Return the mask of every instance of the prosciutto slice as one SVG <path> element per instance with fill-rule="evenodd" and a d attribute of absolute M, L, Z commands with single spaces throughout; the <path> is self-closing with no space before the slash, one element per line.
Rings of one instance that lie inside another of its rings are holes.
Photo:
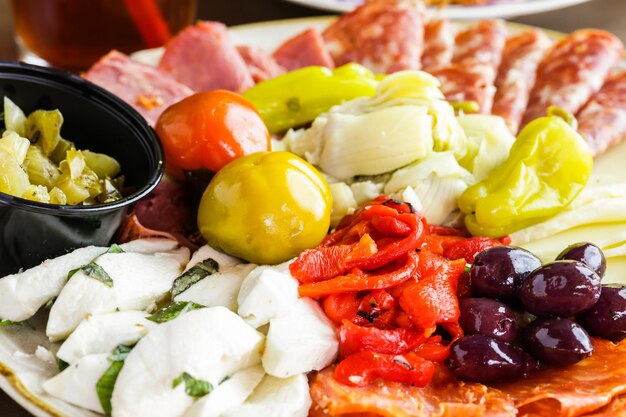
<path fill-rule="evenodd" d="M 622 141 L 626 136 L 626 71 L 615 74 L 610 77 L 598 93 L 590 100 L 577 116 L 579 124 L 579 131 L 585 138 L 595 155 L 602 153 L 610 147 Z"/>
<path fill-rule="evenodd" d="M 402 70 L 415 69 L 420 69 L 421 65 L 420 61 L 423 49 L 424 35 L 425 6 L 421 0 L 367 0 L 364 4 L 349 13 L 342 16 L 329 26 L 323 34 L 324 39 L 329 52 L 337 66 L 352 62 L 360 63 L 377 73 L 391 73 Z"/>
<path fill-rule="evenodd" d="M 607 32 L 599 30 L 583 29 L 572 33 L 555 44 L 542 59 L 537 70 L 537 80 L 531 92 L 528 106 L 522 121 L 523 126 L 534 119 L 545 115 L 548 108 L 552 105 L 560 107 L 572 113 L 576 114 L 603 85 L 610 72 L 618 63 L 624 51 L 624 46 L 618 38 Z"/>
<path fill-rule="evenodd" d="M 541 30 L 531 29 L 509 37 L 506 42 L 501 63 L 495 85 L 497 90 L 494 101 L 492 113 L 503 117 L 512 133 L 516 135 L 527 105 L 531 90 L 535 82 L 535 74 L 541 58 L 552 42 Z"/>
<path fill-rule="evenodd" d="M 168 42 L 163 56 L 159 64 L 160 69 L 170 74 L 177 80 L 197 92 L 219 89 L 224 89 L 241 93 L 255 84 L 246 64 L 229 38 L 226 26 L 218 22 L 201 21 L 194 25 L 186 28 Z"/>

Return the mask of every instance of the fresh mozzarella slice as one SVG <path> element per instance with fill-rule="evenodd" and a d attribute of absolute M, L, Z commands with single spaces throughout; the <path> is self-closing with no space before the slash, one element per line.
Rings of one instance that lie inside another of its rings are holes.
<path fill-rule="evenodd" d="M 57 353 L 57 357 L 70 364 L 75 362 L 86 355 L 102 353 L 111 353 L 119 344 L 133 345 L 150 330 L 150 328 L 157 324 L 145 318 L 149 315 L 145 312 L 133 310 L 87 316 L 78 326 L 61 346 Z"/>
<path fill-rule="evenodd" d="M 288 312 L 298 299 L 298 282 L 287 272 L 280 268 L 263 266 L 252 271 L 243 281 L 237 300 L 239 306 L 238 313 L 250 325 L 257 328 L 269 322 L 272 318 L 280 316 Z"/>
<path fill-rule="evenodd" d="M 284 378 L 299 374 L 322 369 L 331 364 L 337 355 L 338 347 L 338 342 L 333 325 L 324 314 L 316 301 L 302 297 L 288 313 L 270 321 L 269 331 L 267 335 L 265 351 L 263 357 L 263 365 L 266 372 L 271 375 L 280 378 Z"/>
<path fill-rule="evenodd" d="M 129 354 L 115 384 L 112 399 L 112 417 L 179 417 L 193 404 L 194 399 L 185 392 L 184 383 L 175 388 L 172 382 L 186 372 L 194 378 L 209 382 L 215 387 L 226 377 L 238 371 L 260 363 L 264 337 L 245 323 L 240 317 L 224 307 L 213 307 L 200 309 L 186 313 L 173 320 L 157 326 L 141 339 Z"/>
<path fill-rule="evenodd" d="M 112 280 L 111 287 L 99 280 L 88 275 L 82 270 L 77 271 L 70 279 L 59 295 L 50 312 L 46 332 L 49 338 L 54 341 L 67 337 L 85 317 L 91 314 L 100 314 L 123 310 L 144 310 L 152 307 L 170 291 L 173 282 L 189 259 L 189 252 L 186 247 L 167 253 L 146 254 L 126 252 L 122 253 L 106 253 L 95 259 L 95 263 L 101 267 Z"/>
<path fill-rule="evenodd" d="M 312 401 L 309 392 L 307 376 L 302 374 L 283 379 L 273 377 L 268 375 L 264 377 L 262 381 L 249 398 L 240 406 L 235 407 L 222 414 L 223 417 L 307 417 Z"/>
<path fill-rule="evenodd" d="M 220 271 L 214 274 L 210 275 L 193 285 L 188 289 L 174 298 L 174 301 L 191 301 L 207 307 L 222 306 L 236 312 L 238 307 L 237 298 L 242 283 L 244 279 L 252 270 L 256 268 L 256 264 L 239 264 L 234 266 L 220 267 Z"/>
<path fill-rule="evenodd" d="M 208 259 L 212 259 L 218 263 L 220 270 L 223 268 L 235 266 L 243 262 L 239 259 L 231 256 L 220 252 L 208 245 L 204 245 L 195 252 L 194 253 L 185 270 L 186 271 L 201 262 Z"/>
<path fill-rule="evenodd" d="M 264 377 L 265 373 L 262 366 L 256 366 L 236 372 L 235 374 L 215 388 L 210 394 L 202 398 L 193 404 L 185 414 L 184 417 L 219 417 L 226 411 L 231 408 L 241 405 L 247 399 Z"/>
<path fill-rule="evenodd" d="M 148 238 L 146 239 L 138 239 L 119 245 L 125 252 L 132 252 L 148 254 L 163 252 L 169 252 L 175 250 L 180 246 L 176 240 L 161 238 Z"/>
<path fill-rule="evenodd" d="M 18 274 L 10 275 L 0 279 L 0 320 L 6 320 L 16 322 L 22 321 L 30 318 L 46 303 L 60 293 L 67 280 L 68 272 L 88 263 L 93 259 L 105 252 L 107 248 L 91 246 L 82 248 L 62 256 L 48 260 L 37 266 Z"/>
<path fill-rule="evenodd" d="M 104 413 L 97 394 L 96 385 L 106 370 L 110 367 L 111 363 L 108 359 L 109 354 L 87 355 L 57 375 L 43 383 L 44 390 L 49 394 L 71 404 L 100 413 Z"/>

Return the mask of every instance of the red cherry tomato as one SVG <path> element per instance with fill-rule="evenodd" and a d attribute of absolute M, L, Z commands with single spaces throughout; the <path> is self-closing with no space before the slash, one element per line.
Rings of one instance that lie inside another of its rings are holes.
<path fill-rule="evenodd" d="M 156 131 L 160 138 L 164 148 L 168 165 L 172 168 L 187 170 L 207 169 L 215 173 L 228 163 L 242 156 L 257 152 L 270 150 L 270 137 L 267 128 L 253 105 L 240 95 L 224 90 L 217 90 L 193 95 L 167 108 L 159 118 L 156 125 Z"/>

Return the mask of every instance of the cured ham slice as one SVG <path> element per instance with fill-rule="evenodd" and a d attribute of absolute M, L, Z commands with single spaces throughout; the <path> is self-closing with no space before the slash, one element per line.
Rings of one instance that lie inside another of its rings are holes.
<path fill-rule="evenodd" d="M 430 20 L 425 27 L 424 44 L 424 48 L 421 60 L 422 70 L 430 72 L 436 69 L 449 65 L 452 59 L 454 47 L 454 34 L 452 26 L 449 20 L 445 19 Z"/>
<path fill-rule="evenodd" d="M 274 52 L 273 56 L 277 63 L 290 71 L 309 66 L 324 66 L 330 68 L 334 68 L 334 63 L 325 45 L 321 34 L 317 30 L 312 28 L 305 31 L 286 41 Z"/>
<path fill-rule="evenodd" d="M 441 84 L 440 88 L 446 99 L 451 102 L 458 102 L 473 101 L 477 103 L 479 108 L 479 113 L 489 114 L 492 106 L 495 89 L 492 83 L 489 83 L 487 77 L 479 70 L 465 67 L 458 65 L 453 65 L 432 71 L 432 74 L 437 77 Z"/>
<path fill-rule="evenodd" d="M 343 15 L 328 27 L 323 35 L 327 48 L 336 65 L 341 65 L 351 62 L 359 62 L 377 73 L 391 73 L 402 70 L 413 69 L 420 69 L 421 65 L 420 59 L 423 51 L 425 7 L 421 0 L 369 0 L 350 13 Z"/>
<path fill-rule="evenodd" d="M 242 45 L 237 46 L 237 50 L 246 64 L 254 81 L 259 82 L 276 77 L 284 73 L 285 69 L 277 63 L 275 59 L 263 49 L 259 47 Z"/>
<path fill-rule="evenodd" d="M 455 40 L 455 48 L 452 63 L 467 68 L 471 68 L 477 72 L 483 73 L 485 77 L 485 81 L 490 84 L 494 83 L 499 68 L 506 39 L 506 28 L 503 22 L 499 20 L 486 20 L 480 22 L 457 34 Z"/>
<path fill-rule="evenodd" d="M 229 40 L 226 26 L 218 22 L 201 21 L 195 25 L 189 26 L 169 41 L 159 64 L 159 68 L 170 74 L 177 80 L 197 92 L 218 89 L 224 89 L 237 92 L 244 91 L 255 84 L 246 64 L 234 46 Z"/>
<path fill-rule="evenodd" d="M 313 404 L 309 417 L 354 416 L 416 417 L 514 417 L 516 413 L 513 403 L 505 394 L 480 384 L 459 382 L 443 366 L 439 366 L 431 383 L 423 388 L 418 388 L 396 383 L 379 380 L 369 387 L 359 388 L 341 384 L 334 379 L 334 368 L 327 368 L 313 377 L 310 386 Z"/>
<path fill-rule="evenodd" d="M 594 154 L 598 154 L 603 152 L 607 149 L 623 140 L 626 136 L 626 70 L 610 77 L 602 88 L 578 114 L 579 130 L 590 146 Z"/>
<path fill-rule="evenodd" d="M 528 106 L 522 121 L 522 126 L 539 117 L 544 116 L 549 106 L 554 105 L 576 114 L 602 86 L 610 72 L 620 60 L 624 50 L 622 42 L 615 36 L 607 32 L 599 30 L 583 29 L 575 32 L 558 42 L 546 53 L 541 61 L 537 70 L 537 80 L 531 92 Z"/>
<path fill-rule="evenodd" d="M 503 117 L 512 133 L 516 135 L 527 105 L 531 90 L 535 82 L 536 71 L 542 56 L 552 43 L 548 37 L 540 30 L 531 29 L 512 36 L 508 38 L 505 45 L 501 63 L 495 85 L 497 90 L 494 100 L 492 113 Z"/>
<path fill-rule="evenodd" d="M 104 56 L 89 69 L 82 77 L 106 89 L 119 97 L 138 111 L 151 125 L 155 124 L 160 114 L 169 106 L 192 94 L 192 90 L 177 81 L 169 75 L 151 66 L 140 63 L 117 51 L 113 51 Z"/>
<path fill-rule="evenodd" d="M 556 417 L 573 417 L 580 416 L 598 409 L 610 403 L 614 397 L 626 392 L 626 340 L 617 345 L 602 339 L 594 339 L 594 353 L 589 357 L 574 365 L 563 368 L 549 368 L 533 373 L 526 379 L 504 384 L 497 387 L 512 398 L 519 410 L 519 415 L 545 416 Z"/>

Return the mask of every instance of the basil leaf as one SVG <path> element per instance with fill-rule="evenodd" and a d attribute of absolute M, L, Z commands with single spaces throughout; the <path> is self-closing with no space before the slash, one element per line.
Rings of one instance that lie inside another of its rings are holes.
<path fill-rule="evenodd" d="M 115 244 L 114 244 L 110 246 L 106 253 L 114 253 L 112 254 L 124 253 L 124 251 L 119 245 Z"/>
<path fill-rule="evenodd" d="M 114 283 L 112 279 L 101 266 L 93 261 L 81 267 L 70 271 L 67 278 L 68 280 L 79 271 L 83 271 L 86 275 L 101 282 L 109 287 L 113 287 Z"/>
<path fill-rule="evenodd" d="M 7 327 L 9 326 L 21 324 L 18 322 L 16 322 L 8 320 L 0 320 L 0 327 Z"/>
<path fill-rule="evenodd" d="M 68 280 L 79 271 L 83 268 L 81 267 L 74 269 L 69 271 L 67 276 L 67 280 Z"/>
<path fill-rule="evenodd" d="M 132 349 L 132 347 L 127 345 L 120 344 L 115 348 L 113 352 L 108 358 L 108 360 L 113 362 L 118 361 L 123 361 L 125 360 Z"/>
<path fill-rule="evenodd" d="M 70 366 L 70 364 L 62 360 L 57 358 L 57 366 L 59 370 L 60 373 Z"/>
<path fill-rule="evenodd" d="M 122 361 L 114 361 L 104 373 L 96 384 L 96 391 L 101 405 L 106 415 L 110 416 L 112 411 L 111 404 L 112 393 L 118 376 L 125 363 Z"/>
<path fill-rule="evenodd" d="M 54 297 L 49 300 L 46 303 L 43 307 L 43 309 L 48 310 L 50 310 L 51 309 L 53 305 L 56 300 L 56 297 Z"/>
<path fill-rule="evenodd" d="M 167 322 L 174 319 L 180 315 L 187 312 L 205 307 L 205 306 L 189 301 L 182 302 L 173 302 L 167 305 L 152 315 L 146 318 L 157 323 L 162 323 Z"/>
<path fill-rule="evenodd" d="M 171 292 L 172 292 L 172 297 L 174 297 L 185 291 L 193 285 L 210 275 L 211 275 L 219 271 L 219 265 L 214 259 L 207 259 L 198 263 L 178 277 L 174 282 Z"/>
<path fill-rule="evenodd" d="M 175 388 L 179 385 L 184 382 L 185 386 L 185 392 L 190 396 L 195 398 L 199 398 L 204 396 L 208 394 L 213 390 L 213 386 L 210 382 L 196 379 L 186 372 L 184 372 L 173 381 L 173 388 Z"/>

